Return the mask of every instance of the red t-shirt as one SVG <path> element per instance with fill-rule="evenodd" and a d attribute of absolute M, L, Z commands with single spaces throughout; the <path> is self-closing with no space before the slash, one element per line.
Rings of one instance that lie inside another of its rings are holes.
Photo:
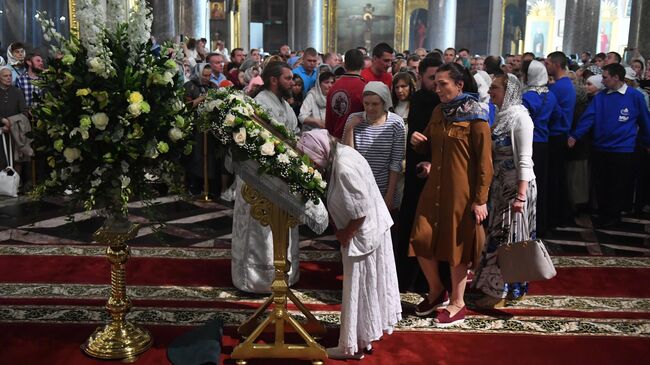
<path fill-rule="evenodd" d="M 361 71 L 361 77 L 365 79 L 367 83 L 368 82 L 373 81 L 378 81 L 382 82 L 388 86 L 389 90 L 392 90 L 392 74 L 388 72 L 385 72 L 380 75 L 377 75 L 372 72 L 371 67 L 370 67 Z"/>
<path fill-rule="evenodd" d="M 344 128 L 349 115 L 352 113 L 363 111 L 362 96 L 366 81 L 358 75 L 350 74 L 346 74 L 337 80 L 328 92 L 326 108 L 326 127 L 330 134 L 340 139 L 342 138 Z"/>

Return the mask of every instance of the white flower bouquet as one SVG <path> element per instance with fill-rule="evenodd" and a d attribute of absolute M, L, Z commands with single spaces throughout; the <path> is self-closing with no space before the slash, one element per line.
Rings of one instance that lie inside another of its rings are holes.
<path fill-rule="evenodd" d="M 36 123 L 33 133 L 35 147 L 39 155 L 46 157 L 51 173 L 34 191 L 35 197 L 71 191 L 72 203 L 80 203 L 85 209 L 106 208 L 109 214 L 126 214 L 129 200 L 134 199 L 148 201 L 156 196 L 157 190 L 152 181 L 164 183 L 175 193 L 182 190 L 183 171 L 180 162 L 181 155 L 191 153 L 192 120 L 184 102 L 184 91 L 175 61 L 166 57 L 157 58 L 150 53 L 149 32 L 152 18 L 145 0 L 139 0 L 127 19 L 122 15 L 121 0 L 79 0 L 78 5 L 78 16 L 81 38 L 73 36 L 68 41 L 54 31 L 53 24 L 44 14 L 38 14 L 45 34 L 59 44 L 54 50 L 57 56 L 43 73 L 39 85 L 46 92 L 33 111 Z"/>
<path fill-rule="evenodd" d="M 222 88 L 209 91 L 205 101 L 199 107 L 199 123 L 207 130 L 211 131 L 222 145 L 230 149 L 233 159 L 237 161 L 252 160 L 257 161 L 260 166 L 259 174 L 267 174 L 280 178 L 288 185 L 291 192 L 306 201 L 311 200 L 314 204 L 318 204 L 323 196 L 327 185 L 320 173 L 314 168 L 313 164 L 309 158 L 296 149 L 295 144 L 297 140 L 296 136 L 275 120 L 260 106 L 253 99 L 241 92 L 230 88 Z"/>

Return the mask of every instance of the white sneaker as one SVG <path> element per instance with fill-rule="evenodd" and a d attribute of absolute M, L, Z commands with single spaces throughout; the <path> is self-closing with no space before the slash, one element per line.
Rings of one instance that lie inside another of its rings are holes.
<path fill-rule="evenodd" d="M 347 359 L 356 360 L 360 360 L 364 358 L 364 356 L 363 352 L 359 352 L 355 354 L 346 354 L 338 347 L 333 347 L 331 348 L 327 348 L 327 352 L 328 356 L 331 359 L 342 360 L 349 360 Z"/>

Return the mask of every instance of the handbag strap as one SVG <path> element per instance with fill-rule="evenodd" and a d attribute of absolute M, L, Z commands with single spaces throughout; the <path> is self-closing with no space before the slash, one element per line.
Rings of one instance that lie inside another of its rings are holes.
<path fill-rule="evenodd" d="M 513 215 L 511 206 L 508 210 L 509 220 L 510 222 L 508 235 L 508 239 L 507 243 L 513 243 L 514 233 L 516 233 L 515 228 L 519 225 L 521 225 L 522 240 L 527 241 L 525 240 L 530 240 L 530 234 L 528 226 L 528 222 L 525 214 L 526 210 L 526 206 L 524 206 L 524 212 L 520 213 L 518 212 Z M 519 215 L 521 216 L 520 223 L 516 224 L 518 222 L 517 217 Z"/>
<path fill-rule="evenodd" d="M 2 136 L 3 145 L 4 151 L 5 156 L 7 160 L 7 166 L 12 168 L 13 170 L 13 156 L 10 137 L 3 133 Z M 5 137 L 9 138 L 9 151 L 7 151 L 7 143 L 5 139 Z"/>

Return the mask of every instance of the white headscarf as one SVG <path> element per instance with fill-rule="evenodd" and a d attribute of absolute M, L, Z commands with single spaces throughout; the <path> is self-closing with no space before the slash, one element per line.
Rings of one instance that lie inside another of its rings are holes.
<path fill-rule="evenodd" d="M 540 62 L 536 60 L 532 60 L 529 66 L 526 77 L 526 86 L 524 92 L 531 90 L 536 92 L 539 94 L 550 92 L 547 86 L 548 82 L 548 74 L 545 66 Z"/>
<path fill-rule="evenodd" d="M 590 76 L 587 80 L 588 83 L 590 83 L 595 86 L 598 90 L 599 91 L 603 90 L 605 87 L 603 83 L 602 82 L 602 75 L 598 74 L 599 75 L 594 75 Z"/>
<path fill-rule="evenodd" d="M 393 106 L 391 97 L 390 92 L 387 86 L 383 82 L 375 81 L 369 81 L 364 88 L 363 93 L 370 92 L 376 94 L 383 100 L 384 104 L 384 111 L 387 111 Z"/>
<path fill-rule="evenodd" d="M 500 109 L 497 105 L 497 112 L 492 132 L 498 135 L 505 131 L 510 130 L 514 127 L 519 118 L 522 114 L 529 115 L 528 111 L 522 104 L 522 91 L 521 84 L 517 78 L 517 77 L 512 74 L 508 74 L 506 89 L 503 103 Z"/>
<path fill-rule="evenodd" d="M 8 48 L 7 49 L 7 65 L 13 66 L 21 63 L 19 60 L 14 57 L 11 51 L 11 46 L 14 44 L 10 44 Z"/>
<path fill-rule="evenodd" d="M 321 88 L 320 86 L 320 82 L 317 80 L 314 87 L 310 90 L 308 94 L 310 93 L 314 95 L 313 96 L 314 100 L 318 107 L 322 109 L 326 107 L 326 98 L 327 96 L 323 93 Z"/>
<path fill-rule="evenodd" d="M 477 84 L 478 88 L 479 97 L 479 101 L 486 104 L 489 100 L 489 93 L 488 95 L 489 88 L 492 82 L 490 75 L 486 72 L 482 70 L 477 70 L 476 75 L 475 73 L 474 78 Z"/>

